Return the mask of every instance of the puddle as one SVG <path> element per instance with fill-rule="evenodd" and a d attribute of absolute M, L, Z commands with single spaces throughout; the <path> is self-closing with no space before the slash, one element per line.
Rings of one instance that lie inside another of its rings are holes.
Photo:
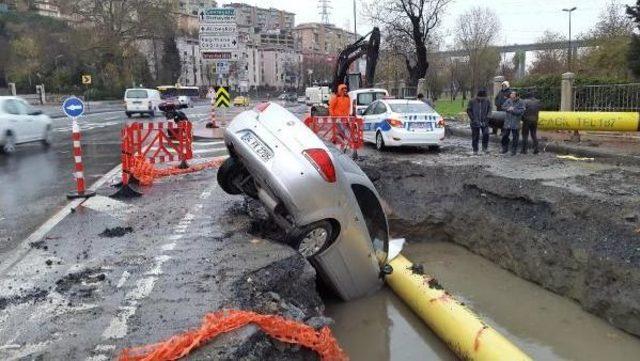
<path fill-rule="evenodd" d="M 640 339 L 615 328 L 604 321 L 582 310 L 578 304 L 513 275 L 487 260 L 451 243 L 413 243 L 406 246 L 403 252 L 411 261 L 424 264 L 425 273 L 435 276 L 443 286 L 477 313 L 487 322 L 536 360 L 609 360 L 630 360 L 640 354 Z M 349 303 L 327 302 L 327 315 L 335 319 L 334 331 L 341 344 L 353 360 L 452 360 L 456 359 L 439 339 L 389 290 L 385 288 L 373 297 Z"/>

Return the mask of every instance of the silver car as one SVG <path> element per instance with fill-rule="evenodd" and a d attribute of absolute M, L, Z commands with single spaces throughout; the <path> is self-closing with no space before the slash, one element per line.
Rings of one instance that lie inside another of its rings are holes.
<path fill-rule="evenodd" d="M 294 115 L 275 103 L 262 103 L 252 110 L 239 114 L 225 130 L 224 137 L 230 156 L 218 171 L 218 182 L 223 190 L 230 194 L 245 194 L 260 200 L 275 221 L 287 234 L 285 241 L 311 261 L 322 278 L 346 301 L 367 295 L 377 290 L 382 284 L 381 271 L 387 260 L 389 236 L 387 218 L 382 208 L 378 193 L 369 179 L 349 157 L 321 140 Z"/>

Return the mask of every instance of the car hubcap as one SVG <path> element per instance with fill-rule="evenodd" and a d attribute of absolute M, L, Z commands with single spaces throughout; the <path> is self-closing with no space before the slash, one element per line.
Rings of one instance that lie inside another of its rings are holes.
<path fill-rule="evenodd" d="M 3 148 L 5 152 L 10 153 L 14 152 L 15 150 L 15 141 L 13 137 L 8 137 L 6 141 L 6 143 Z"/>
<path fill-rule="evenodd" d="M 327 241 L 328 233 L 326 229 L 322 228 L 316 228 L 307 234 L 305 238 L 300 243 L 299 251 L 304 257 L 309 257 L 315 254 L 320 251 Z"/>
<path fill-rule="evenodd" d="M 382 138 L 380 134 L 378 133 L 376 140 L 376 145 L 378 149 L 381 149 L 382 147 Z"/>

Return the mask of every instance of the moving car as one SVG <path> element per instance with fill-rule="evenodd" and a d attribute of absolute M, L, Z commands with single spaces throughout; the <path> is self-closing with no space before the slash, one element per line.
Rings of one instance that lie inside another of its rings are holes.
<path fill-rule="evenodd" d="M 431 148 L 438 148 L 445 136 L 445 123 L 442 117 L 428 105 L 421 101 L 416 100 L 382 99 L 374 102 L 363 112 L 364 125 L 363 136 L 365 142 L 374 143 L 379 151 L 386 147 L 427 145 Z"/>
<path fill-rule="evenodd" d="M 17 144 L 40 141 L 45 146 L 49 146 L 51 142 L 51 135 L 52 123 L 50 117 L 35 109 L 28 104 L 25 100 L 18 97 L 6 96 L 0 96 L 0 148 L 4 153 L 9 154 L 14 152 Z"/>
<path fill-rule="evenodd" d="M 350 158 L 332 146 L 326 144 L 308 128 L 294 115 L 276 103 L 262 103 L 252 110 L 239 114 L 225 130 L 224 137 L 230 156 L 218 170 L 218 182 L 223 190 L 230 194 L 244 194 L 260 200 L 273 219 L 287 234 L 285 241 L 313 263 L 318 273 L 343 299 L 348 300 L 364 296 L 378 289 L 382 283 L 381 271 L 387 260 L 389 236 L 387 219 L 378 194 L 370 180 Z"/>
<path fill-rule="evenodd" d="M 297 95 L 293 93 L 287 93 L 284 98 L 285 101 L 288 102 L 296 102 L 297 100 Z"/>
<path fill-rule="evenodd" d="M 297 102 L 302 104 L 306 103 L 306 99 L 307 100 L 305 96 L 303 95 L 297 97 Z"/>
<path fill-rule="evenodd" d="M 178 103 L 181 108 L 187 108 L 192 107 L 192 101 L 190 96 L 182 95 L 178 97 Z"/>
<path fill-rule="evenodd" d="M 389 96 L 388 91 L 384 89 L 378 88 L 365 88 L 356 90 L 348 92 L 352 106 L 352 111 L 351 115 L 362 115 L 365 109 L 373 102 L 377 100 L 382 99 Z"/>
<path fill-rule="evenodd" d="M 134 114 L 138 114 L 142 115 L 147 114 L 154 118 L 158 108 L 162 102 L 161 96 L 159 91 L 154 89 L 136 88 L 126 90 L 124 98 L 125 106 L 125 113 L 129 118 Z"/>
<path fill-rule="evenodd" d="M 233 105 L 236 106 L 249 106 L 249 104 L 250 102 L 248 97 L 244 96 L 236 96 L 233 101 Z"/>

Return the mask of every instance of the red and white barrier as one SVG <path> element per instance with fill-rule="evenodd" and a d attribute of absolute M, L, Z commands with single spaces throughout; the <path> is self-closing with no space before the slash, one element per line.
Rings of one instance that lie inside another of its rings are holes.
<path fill-rule="evenodd" d="M 86 190 L 86 186 L 84 178 L 84 167 L 82 161 L 82 156 L 80 128 L 75 117 L 72 120 L 72 130 L 73 152 L 75 166 L 74 167 L 74 177 L 76 181 L 76 192 L 70 192 L 66 197 L 70 199 L 92 197 L 96 192 Z"/>

